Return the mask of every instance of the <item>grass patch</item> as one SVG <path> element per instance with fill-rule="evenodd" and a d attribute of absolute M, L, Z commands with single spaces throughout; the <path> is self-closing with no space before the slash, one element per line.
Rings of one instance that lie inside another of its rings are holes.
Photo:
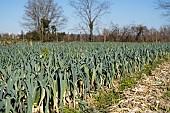
<path fill-rule="evenodd" d="M 165 94 L 170 100 L 170 88 L 167 87 L 167 89 L 165 93 Z"/>
<path fill-rule="evenodd" d="M 95 98 L 96 102 L 95 101 L 96 107 L 100 112 L 106 112 L 105 109 L 110 106 L 114 105 L 120 101 L 123 97 L 123 95 L 119 92 L 114 92 L 114 90 L 107 91 L 109 92 L 103 91 L 101 90 L 98 95 L 94 95 L 93 98 Z"/>
<path fill-rule="evenodd" d="M 166 94 L 167 97 L 170 98 L 170 91 L 167 91 Z"/>
<path fill-rule="evenodd" d="M 133 87 L 136 83 L 136 79 L 133 77 L 126 77 L 121 80 L 119 90 L 122 91 L 128 88 L 129 88 Z"/>

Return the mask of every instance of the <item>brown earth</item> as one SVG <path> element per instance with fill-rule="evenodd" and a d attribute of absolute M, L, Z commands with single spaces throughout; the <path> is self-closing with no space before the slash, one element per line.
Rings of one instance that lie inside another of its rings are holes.
<path fill-rule="evenodd" d="M 170 113 L 170 98 L 167 93 L 168 92 L 170 96 L 170 60 L 166 62 L 161 64 L 153 71 L 152 70 L 150 75 L 143 74 L 141 79 L 135 86 L 135 87 L 127 89 L 128 90 L 123 91 L 124 97 L 125 95 L 125 99 L 121 100 L 119 103 L 113 106 L 108 107 L 107 110 L 108 111 L 111 113 Z"/>

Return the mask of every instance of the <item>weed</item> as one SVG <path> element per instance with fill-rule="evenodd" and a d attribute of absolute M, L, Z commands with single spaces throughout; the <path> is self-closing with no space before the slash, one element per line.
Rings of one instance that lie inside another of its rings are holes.
<path fill-rule="evenodd" d="M 111 90 L 107 92 L 101 90 L 99 93 L 99 95 L 95 95 L 92 97 L 94 97 L 96 101 L 95 105 L 96 104 L 97 109 L 99 109 L 99 111 L 104 112 L 103 110 L 109 106 L 115 105 L 115 104 L 119 102 L 119 100 L 123 98 L 123 95 L 119 92 L 115 92 L 112 90 Z"/>
<path fill-rule="evenodd" d="M 170 100 L 170 88 L 167 87 L 167 92 L 166 90 L 165 94 Z"/>
<path fill-rule="evenodd" d="M 133 87 L 136 83 L 136 81 L 134 77 L 125 77 L 122 81 L 121 79 L 119 90 L 122 91 L 128 88 L 129 88 Z"/>

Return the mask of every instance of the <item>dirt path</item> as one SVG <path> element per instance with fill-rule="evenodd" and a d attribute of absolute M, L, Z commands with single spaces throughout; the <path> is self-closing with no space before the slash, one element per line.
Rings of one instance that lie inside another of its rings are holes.
<path fill-rule="evenodd" d="M 134 88 L 128 89 L 123 92 L 125 96 L 125 99 L 121 100 L 117 105 L 109 107 L 108 109 L 110 113 L 165 113 L 169 112 L 170 113 L 170 98 L 166 95 L 168 89 L 170 94 L 170 61 L 169 61 L 162 64 L 157 68 L 153 71 L 152 71 L 150 75 L 143 74 L 142 77 L 141 81 L 136 84 Z"/>

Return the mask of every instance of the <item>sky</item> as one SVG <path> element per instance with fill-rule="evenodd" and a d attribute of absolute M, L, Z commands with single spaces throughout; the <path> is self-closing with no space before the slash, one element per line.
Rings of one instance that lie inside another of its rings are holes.
<path fill-rule="evenodd" d="M 156 5 L 155 2 L 158 0 L 111 0 L 113 3 L 110 8 L 110 13 L 101 18 L 100 23 L 100 25 L 99 25 L 101 29 L 111 27 L 110 24 L 111 22 L 115 24 L 118 24 L 120 27 L 125 26 L 132 24 L 137 24 L 137 25 L 141 24 L 146 26 L 149 28 L 153 27 L 159 29 L 160 26 L 167 25 L 168 23 L 166 19 L 162 17 L 161 16 L 161 11 L 155 9 Z M 1 0 L 0 3 L 0 33 L 21 33 L 21 29 L 22 30 L 26 32 L 24 28 L 23 28 L 20 23 L 24 20 L 22 18 L 24 14 L 24 6 L 27 2 L 27 0 Z M 64 11 L 64 15 L 68 18 L 68 21 L 65 28 L 61 30 L 63 31 L 71 33 L 71 32 L 75 32 L 75 30 L 73 30 L 77 25 L 78 27 L 79 18 L 75 15 L 74 14 L 74 10 L 71 8 L 69 4 L 69 0 L 53 0 L 56 2 L 62 7 Z"/>

